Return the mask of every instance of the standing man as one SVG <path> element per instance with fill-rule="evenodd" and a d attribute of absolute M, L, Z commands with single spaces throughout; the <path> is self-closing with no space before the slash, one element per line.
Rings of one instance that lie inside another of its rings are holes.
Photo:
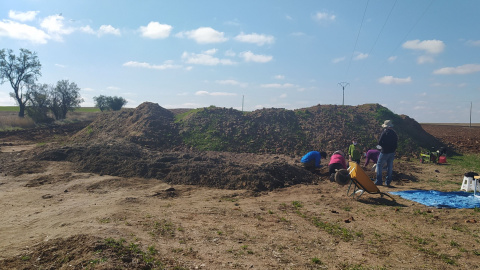
<path fill-rule="evenodd" d="M 393 163 L 395 156 L 395 152 L 397 148 L 398 138 L 396 132 L 392 129 L 393 125 L 391 120 L 386 120 L 382 126 L 384 129 L 380 137 L 377 148 L 380 145 L 381 152 L 378 159 L 377 166 L 377 171 L 375 185 L 383 185 L 382 174 L 383 165 L 386 163 L 387 167 L 387 176 L 385 180 L 386 187 L 391 187 L 392 177 Z"/>

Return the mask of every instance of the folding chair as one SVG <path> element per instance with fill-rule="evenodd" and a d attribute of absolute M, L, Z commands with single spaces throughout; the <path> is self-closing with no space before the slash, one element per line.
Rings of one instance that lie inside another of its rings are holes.
<path fill-rule="evenodd" d="M 361 195 L 365 192 L 372 194 L 379 194 L 383 199 L 383 195 L 386 195 L 394 201 L 396 200 L 388 194 L 380 191 L 374 183 L 366 174 L 360 166 L 355 162 L 349 162 L 348 172 L 350 176 L 351 180 L 347 193 L 348 196 L 351 196 L 356 199 L 359 199 Z M 352 193 L 350 191 L 353 185 Z"/>

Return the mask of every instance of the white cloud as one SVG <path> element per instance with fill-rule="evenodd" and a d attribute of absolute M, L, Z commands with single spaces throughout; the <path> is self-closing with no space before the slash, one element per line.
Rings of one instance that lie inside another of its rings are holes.
<path fill-rule="evenodd" d="M 117 29 L 110 25 L 101 25 L 97 33 L 98 36 L 108 35 L 109 34 L 119 36 L 121 35 L 121 33 L 119 29 Z"/>
<path fill-rule="evenodd" d="M 120 88 L 115 86 L 109 86 L 108 85 L 107 90 L 120 90 Z"/>
<path fill-rule="evenodd" d="M 214 48 L 212 49 L 201 52 L 208 55 L 214 55 L 218 50 Z"/>
<path fill-rule="evenodd" d="M 480 64 L 468 64 L 464 65 L 455 67 L 447 67 L 435 70 L 433 73 L 434 74 L 448 75 L 455 74 L 469 74 L 473 73 L 480 72 Z"/>
<path fill-rule="evenodd" d="M 210 27 L 201 27 L 197 29 L 190 31 L 181 32 L 176 35 L 178 37 L 187 37 L 187 38 L 195 40 L 197 43 L 202 44 L 215 43 L 219 43 L 227 41 L 229 39 L 224 37 L 224 33 L 222 32 L 217 31 L 214 29 Z"/>
<path fill-rule="evenodd" d="M 283 75 L 275 75 L 274 78 L 280 80 L 286 79 L 285 78 L 285 76 Z"/>
<path fill-rule="evenodd" d="M 52 38 L 58 41 L 62 41 L 63 40 L 62 36 L 70 34 L 75 31 L 75 29 L 70 27 L 66 27 L 64 24 L 64 17 L 60 15 L 51 15 L 42 20 L 40 24 L 40 26 L 46 30 Z"/>
<path fill-rule="evenodd" d="M 268 35 L 254 33 L 250 34 L 246 34 L 242 33 L 236 36 L 235 39 L 236 40 L 240 42 L 251 43 L 255 44 L 259 46 L 263 46 L 265 44 L 273 44 L 275 40 L 274 36 Z"/>
<path fill-rule="evenodd" d="M 378 82 L 384 84 L 403 84 L 412 82 L 411 77 L 403 78 L 396 78 L 392 76 L 385 76 L 383 77 L 378 79 Z"/>
<path fill-rule="evenodd" d="M 31 21 L 34 20 L 39 11 L 35 11 L 19 12 L 11 10 L 10 9 L 8 16 L 12 19 L 23 22 L 27 21 Z"/>
<path fill-rule="evenodd" d="M 326 12 L 318 12 L 313 16 L 314 20 L 319 21 L 334 21 L 336 17 L 335 15 L 330 14 Z"/>
<path fill-rule="evenodd" d="M 282 98 L 282 99 L 287 97 L 287 94 L 285 93 L 283 94 L 282 94 L 278 97 L 281 98 Z"/>
<path fill-rule="evenodd" d="M 98 35 L 96 36 L 100 37 L 104 35 L 113 35 L 120 36 L 121 34 L 120 30 L 113 27 L 114 26 L 108 25 L 101 25 L 98 30 L 96 30 L 92 29 L 89 25 L 86 26 L 78 28 L 83 32 L 89 34 Z"/>
<path fill-rule="evenodd" d="M 424 51 L 427 53 L 433 54 L 437 54 L 443 52 L 445 45 L 443 41 L 437 40 L 426 40 L 422 41 L 418 40 L 409 40 L 411 41 L 406 41 L 402 46 L 403 48 L 408 49 Z"/>
<path fill-rule="evenodd" d="M 90 34 L 96 34 L 96 31 L 92 29 L 88 24 L 87 26 L 81 27 L 80 26 L 80 31 Z"/>
<path fill-rule="evenodd" d="M 367 54 L 361 53 L 357 53 L 355 57 L 354 56 L 354 60 L 362 60 L 368 58 L 369 55 Z"/>
<path fill-rule="evenodd" d="M 85 88 L 82 88 L 83 91 L 92 92 L 96 90 L 92 88 L 87 88 L 89 87 Z"/>
<path fill-rule="evenodd" d="M 306 36 L 306 34 L 302 32 L 294 32 L 289 35 L 294 36 L 298 36 L 298 37 L 302 36 Z"/>
<path fill-rule="evenodd" d="M 197 108 L 201 107 L 201 105 L 197 103 L 184 103 L 182 104 L 176 104 L 178 105 L 172 104 L 167 104 L 162 107 L 170 109 L 179 108 Z"/>
<path fill-rule="evenodd" d="M 53 64 L 56 66 L 61 68 L 65 68 L 67 66 L 60 64 Z"/>
<path fill-rule="evenodd" d="M 417 62 L 418 64 L 433 63 L 435 61 L 433 57 L 429 55 L 422 55 L 424 56 L 420 56 L 417 58 Z"/>
<path fill-rule="evenodd" d="M 182 67 L 183 66 L 173 64 L 169 61 L 168 61 L 161 65 L 154 65 L 144 62 L 129 61 L 129 62 L 124 63 L 123 66 L 130 67 L 142 68 L 153 69 L 162 70 L 173 69 L 177 69 Z"/>
<path fill-rule="evenodd" d="M 24 40 L 34 43 L 41 44 L 46 44 L 51 37 L 46 33 L 44 31 L 28 25 L 15 22 L 8 20 L 0 21 L 0 36 L 4 36 L 9 37 L 13 39 Z"/>
<path fill-rule="evenodd" d="M 222 59 L 214 57 L 213 55 L 216 51 L 216 49 L 212 49 L 199 54 L 184 52 L 181 57 L 185 62 L 189 64 L 206 65 L 212 66 L 219 65 L 232 65 L 236 64 L 236 63 L 229 59 Z"/>
<path fill-rule="evenodd" d="M 235 86 L 246 87 L 249 85 L 246 83 L 242 83 L 235 80 L 217 80 L 216 83 L 224 85 L 230 85 Z"/>
<path fill-rule="evenodd" d="M 220 92 L 214 92 L 202 91 L 198 91 L 194 94 L 198 96 L 234 96 L 238 95 L 236 93 Z"/>
<path fill-rule="evenodd" d="M 340 58 L 336 58 L 332 60 L 332 64 L 333 63 L 335 64 L 343 61 L 347 58 L 345 57 L 338 57 Z"/>
<path fill-rule="evenodd" d="M 228 50 L 225 52 L 225 56 L 230 57 L 235 57 L 236 55 L 236 53 L 232 50 Z"/>
<path fill-rule="evenodd" d="M 413 109 L 416 110 L 424 110 L 428 108 L 424 106 L 423 106 L 414 106 Z"/>
<path fill-rule="evenodd" d="M 468 42 L 467 40 L 467 45 L 471 46 L 480 47 L 480 40 L 472 41 L 474 40 L 469 40 Z"/>
<path fill-rule="evenodd" d="M 295 85 L 290 83 L 281 84 L 277 83 L 274 83 L 270 84 L 262 84 L 261 87 L 264 88 L 290 88 L 295 87 Z"/>
<path fill-rule="evenodd" d="M 157 22 L 151 22 L 146 26 L 141 26 L 139 29 L 143 37 L 154 39 L 163 39 L 168 37 L 173 27 L 169 25 L 165 24 L 161 24 Z"/>
<path fill-rule="evenodd" d="M 392 56 L 387 59 L 389 62 L 394 62 L 397 58 L 397 56 Z"/>
<path fill-rule="evenodd" d="M 251 52 L 251 51 L 248 51 L 240 53 L 240 57 L 242 57 L 246 62 L 250 62 L 265 63 L 270 61 L 274 58 L 272 56 L 262 55 L 256 55 Z"/>

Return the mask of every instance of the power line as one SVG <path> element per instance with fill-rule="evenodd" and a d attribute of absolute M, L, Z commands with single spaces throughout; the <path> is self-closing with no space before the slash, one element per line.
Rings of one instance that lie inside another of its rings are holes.
<path fill-rule="evenodd" d="M 372 55 L 371 54 L 379 39 L 390 17 L 393 11 L 395 6 L 396 6 L 397 0 L 395 0 L 395 1 L 389 12 L 385 21 L 377 37 L 372 46 L 372 47 L 369 52 L 368 55 Z M 363 66 L 365 65 L 365 61 L 364 63 L 361 70 L 363 70 Z"/>
<path fill-rule="evenodd" d="M 362 21 L 358 32 L 357 35 L 354 47 L 352 52 L 352 56 L 351 56 L 347 69 L 346 76 L 348 79 L 348 75 L 351 64 L 356 48 L 359 37 L 363 24 L 365 17 L 366 11 L 368 6 L 369 0 L 368 0 L 366 4 L 362 19 Z"/>
<path fill-rule="evenodd" d="M 391 57 L 394 53 L 400 46 L 404 40 L 406 40 L 409 35 L 420 21 L 424 16 L 429 9 L 432 4 L 434 0 L 431 0 L 430 2 L 419 18 L 416 21 L 404 37 L 405 38 L 401 39 L 397 46 L 394 49 L 390 54 Z M 384 62 L 385 64 L 385 60 L 382 65 L 383 66 Z"/>

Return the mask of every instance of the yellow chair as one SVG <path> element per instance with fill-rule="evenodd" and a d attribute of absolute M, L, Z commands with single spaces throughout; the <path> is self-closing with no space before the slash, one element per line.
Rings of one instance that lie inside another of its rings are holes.
<path fill-rule="evenodd" d="M 347 193 L 348 196 L 351 196 L 356 199 L 359 199 L 361 195 L 365 192 L 372 194 L 379 194 L 383 199 L 383 195 L 386 195 L 394 201 L 396 200 L 388 194 L 380 191 L 374 183 L 366 174 L 360 166 L 355 162 L 349 162 L 348 172 L 350 176 L 351 180 Z M 353 190 L 351 193 L 350 191 L 353 184 Z"/>

